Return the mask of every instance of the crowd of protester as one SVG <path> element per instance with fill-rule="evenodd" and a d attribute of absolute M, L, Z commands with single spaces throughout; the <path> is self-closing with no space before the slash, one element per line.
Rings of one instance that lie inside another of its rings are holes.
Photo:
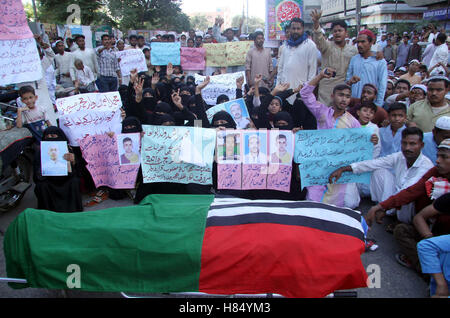
<path fill-rule="evenodd" d="M 378 35 L 367 29 L 360 31 L 355 38 L 349 38 L 346 22 L 333 21 L 329 37 L 320 25 L 321 11 L 312 11 L 312 30 L 306 30 L 303 20 L 295 17 L 286 28 L 287 39 L 276 48 L 266 48 L 262 29 L 248 35 L 241 34 L 239 27 L 222 30 L 223 18 L 216 19 L 215 24 L 203 33 L 193 30 L 179 36 L 172 34 L 156 35 L 149 42 L 178 42 L 187 47 L 200 47 L 205 43 L 218 43 L 244 40 L 253 42 L 244 65 L 231 68 L 206 68 L 197 72 L 208 77 L 197 86 L 192 72 L 183 71 L 180 65 L 152 66 L 150 57 L 151 46 L 143 36 L 131 35 L 125 39 L 117 39 L 109 35 L 102 35 L 101 45 L 95 49 L 86 47 L 85 36 L 79 35 L 46 43 L 36 36 L 46 73 L 45 81 L 50 98 L 44 101 L 55 105 L 55 96 L 61 93 L 72 94 L 119 91 L 123 105 L 123 132 L 142 132 L 142 125 L 193 126 L 195 120 L 201 120 L 204 128 L 236 129 L 236 124 L 230 114 L 224 111 L 218 112 L 210 122 L 205 113 L 211 106 L 203 100 L 202 91 L 209 83 L 211 76 L 245 70 L 245 77 L 236 81 L 236 98 L 244 98 L 251 117 L 246 128 L 258 129 L 303 130 L 372 127 L 373 158 L 342 167 L 331 173 L 328 185 L 302 187 L 300 180 L 301 168 L 294 162 L 290 192 L 286 193 L 271 190 L 227 191 L 217 189 L 217 165 L 213 171 L 215 183 L 211 186 L 170 183 L 142 183 L 142 170 L 138 175 L 135 191 L 117 190 L 95 187 L 79 148 L 73 146 L 65 157 L 74 167 L 67 177 L 42 177 L 38 151 L 36 155 L 34 177 L 38 208 L 64 212 L 79 211 L 108 199 L 116 200 L 130 197 L 136 204 L 151 193 L 206 194 L 226 194 L 253 199 L 309 200 L 355 209 L 364 197 L 375 203 L 365 217 L 369 226 L 378 226 L 386 216 L 395 221 L 385 229 L 392 233 L 401 250 L 395 257 L 400 264 L 432 277 L 431 295 L 448 296 L 450 235 L 449 229 L 450 155 L 449 56 L 450 38 L 432 24 L 423 30 L 402 34 L 389 33 Z M 22 86 L 19 91 L 21 107 L 18 112 L 17 126 L 28 125 L 38 140 L 67 141 L 67 137 L 54 120 L 54 107 L 39 107 L 40 87 Z M 115 51 L 141 49 L 146 56 L 148 71 L 122 76 Z M 359 173 L 372 172 L 370 185 L 335 183 L 344 172 Z M 82 203 L 81 191 L 92 195 L 87 203 Z M 228 96 L 218 96 L 217 104 L 228 101 Z"/>

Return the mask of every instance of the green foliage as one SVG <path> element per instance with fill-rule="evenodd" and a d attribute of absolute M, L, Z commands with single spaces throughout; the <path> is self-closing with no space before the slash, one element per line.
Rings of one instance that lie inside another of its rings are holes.
<path fill-rule="evenodd" d="M 60 24 L 65 24 L 67 19 L 72 12 L 67 12 L 67 7 L 72 4 L 76 4 L 80 6 L 81 12 L 81 25 L 90 25 L 102 20 L 105 16 L 99 11 L 103 6 L 105 1 L 99 0 L 40 0 L 37 4 L 39 13 L 38 17 L 41 22 Z"/>
<path fill-rule="evenodd" d="M 207 28 L 211 26 L 206 16 L 205 15 L 197 14 L 195 15 L 190 17 L 190 26 L 195 30 L 201 30 L 205 31 Z"/>
<path fill-rule="evenodd" d="M 171 0 L 107 0 L 108 10 L 111 17 L 118 22 L 119 25 L 122 30 L 137 29 L 160 29 L 171 30 L 179 32 L 188 30 L 190 26 L 189 17 L 183 13 L 180 7 L 181 1 Z"/>
<path fill-rule="evenodd" d="M 243 25 L 243 32 L 246 33 L 247 31 L 247 23 L 248 25 L 248 32 L 249 34 L 255 32 L 255 30 L 259 28 L 264 30 L 265 26 L 265 21 L 259 17 L 249 16 L 248 20 L 248 22 L 246 18 L 244 18 Z M 242 15 L 237 15 L 232 18 L 232 27 L 238 27 L 241 19 L 242 19 Z"/>

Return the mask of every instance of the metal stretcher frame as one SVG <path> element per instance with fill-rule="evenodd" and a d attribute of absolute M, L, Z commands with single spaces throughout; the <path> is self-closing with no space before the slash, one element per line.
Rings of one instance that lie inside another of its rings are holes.
<path fill-rule="evenodd" d="M 285 298 L 284 296 L 277 294 L 270 293 L 258 294 L 240 294 L 228 295 L 210 294 L 198 292 L 185 292 L 183 293 L 169 293 L 166 295 L 173 296 L 198 297 L 205 296 L 209 297 L 226 298 Z M 357 298 L 357 291 L 337 291 L 330 294 L 324 298 Z M 0 282 L 11 283 L 18 283 L 27 284 L 27 279 L 10 278 L 6 278 L 0 277 Z M 162 298 L 157 296 L 133 296 L 128 294 L 124 292 L 119 292 L 121 296 L 128 299 L 145 298 Z"/>

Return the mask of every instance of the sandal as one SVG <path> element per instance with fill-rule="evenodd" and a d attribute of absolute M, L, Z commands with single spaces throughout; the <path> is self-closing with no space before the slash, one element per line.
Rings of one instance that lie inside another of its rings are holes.
<path fill-rule="evenodd" d="M 395 228 L 398 224 L 399 223 L 396 222 L 388 224 L 385 228 L 386 232 L 393 234 Z"/>
<path fill-rule="evenodd" d="M 98 204 L 108 199 L 108 192 L 103 190 L 101 190 L 97 192 L 97 193 L 93 198 L 84 205 L 86 207 L 90 207 Z"/>
<path fill-rule="evenodd" d="M 403 254 L 398 253 L 394 255 L 398 263 L 408 268 L 412 268 L 412 265 L 408 258 Z"/>

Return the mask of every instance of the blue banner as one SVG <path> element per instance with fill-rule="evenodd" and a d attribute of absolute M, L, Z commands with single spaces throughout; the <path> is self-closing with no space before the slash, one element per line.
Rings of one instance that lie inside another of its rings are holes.
<path fill-rule="evenodd" d="M 302 187 L 314 185 L 324 185 L 328 184 L 330 174 L 339 168 L 350 164 L 356 162 L 373 159 L 373 145 L 370 140 L 373 133 L 371 128 L 349 128 L 345 129 L 302 130 L 297 132 L 295 138 L 295 149 L 294 160 L 299 166 Z M 366 173 L 358 175 L 346 172 L 341 177 L 337 183 L 343 184 L 348 183 L 364 183 L 369 184 L 371 173 Z"/>
<path fill-rule="evenodd" d="M 173 42 L 169 43 L 165 42 L 151 42 L 151 65 L 166 65 L 172 62 L 172 65 L 181 65 L 181 42 Z"/>

